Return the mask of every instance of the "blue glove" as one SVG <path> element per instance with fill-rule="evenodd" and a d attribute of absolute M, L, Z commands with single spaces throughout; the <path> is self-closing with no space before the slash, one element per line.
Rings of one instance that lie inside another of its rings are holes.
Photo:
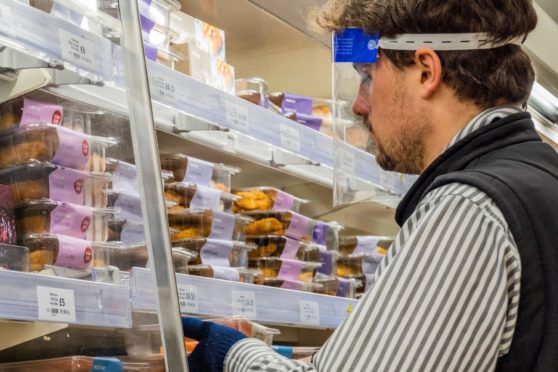
<path fill-rule="evenodd" d="M 191 372 L 222 372 L 224 368 L 224 362 L 227 354 L 231 347 L 237 342 L 247 337 L 244 334 L 229 327 L 193 318 L 182 318 L 184 336 L 199 341 L 199 343 L 194 350 L 188 359 L 189 368 Z"/>

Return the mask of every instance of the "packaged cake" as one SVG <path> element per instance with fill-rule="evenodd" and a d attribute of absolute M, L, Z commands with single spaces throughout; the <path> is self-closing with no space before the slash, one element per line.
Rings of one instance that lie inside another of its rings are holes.
<path fill-rule="evenodd" d="M 257 270 L 253 270 L 240 267 L 224 267 L 212 265 L 189 265 L 186 272 L 191 275 L 204 277 L 239 282 L 253 284 L 258 280 L 257 278 L 262 275 Z"/>
<path fill-rule="evenodd" d="M 294 196 L 276 188 L 270 187 L 253 187 L 251 188 L 246 188 L 236 189 L 232 191 L 233 194 L 241 198 L 241 199 L 235 202 L 233 209 L 234 213 L 242 213 L 254 211 L 286 210 L 290 210 L 298 213 L 301 205 L 309 202 L 308 201 Z"/>
<path fill-rule="evenodd" d="M 266 235 L 261 235 L 259 236 L 248 236 L 246 239 L 247 242 L 255 244 L 257 248 L 249 252 L 249 256 L 250 260 L 267 257 L 277 257 L 287 259 L 296 259 L 309 262 L 320 262 L 320 251 L 318 247 L 313 245 L 304 243 L 284 236 Z"/>
<path fill-rule="evenodd" d="M 4 185 L 0 184 L 0 243 L 11 244 L 15 244 L 17 241 L 16 227 L 15 223 L 14 206 L 14 197 L 11 189 L 8 185 Z"/>
<path fill-rule="evenodd" d="M 206 208 L 226 212 L 231 212 L 233 208 L 233 202 L 241 198 L 238 196 L 212 188 L 201 186 L 192 183 L 178 182 L 165 184 L 165 199 L 168 201 L 172 201 L 185 208 Z"/>
<path fill-rule="evenodd" d="M 0 243 L 0 270 L 6 270 L 21 271 L 25 272 L 29 271 L 29 251 L 27 247 L 20 246 L 8 244 Z"/>
<path fill-rule="evenodd" d="M 244 214 L 256 220 L 246 225 L 246 235 L 276 235 L 280 236 L 284 235 L 293 239 L 311 243 L 314 226 L 314 221 L 307 217 L 291 211 L 268 211 L 266 212 L 249 212 Z"/>
<path fill-rule="evenodd" d="M 269 278 L 274 278 L 290 280 L 294 280 L 311 283 L 317 268 L 322 264 L 315 262 L 306 262 L 297 260 L 276 258 L 277 257 L 267 257 L 253 260 L 250 260 L 249 267 L 256 268 L 261 272 L 264 279 Z"/>
<path fill-rule="evenodd" d="M 176 231 L 171 237 L 172 240 L 176 240 L 192 238 L 208 238 L 225 240 L 244 241 L 246 226 L 254 220 L 248 217 L 221 212 L 209 209 L 188 209 L 180 207 L 176 207 L 168 209 L 168 218 L 169 226 Z"/>
<path fill-rule="evenodd" d="M 192 265 L 209 265 L 223 267 L 248 267 L 248 252 L 255 247 L 250 244 L 234 241 L 229 241 L 213 239 L 182 239 L 172 241 L 173 248 L 180 248 L 195 253 L 196 257 L 189 263 Z"/>

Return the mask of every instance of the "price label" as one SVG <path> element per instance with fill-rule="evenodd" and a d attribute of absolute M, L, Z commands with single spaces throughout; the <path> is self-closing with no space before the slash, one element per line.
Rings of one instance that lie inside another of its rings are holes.
<path fill-rule="evenodd" d="M 231 102 L 225 101 L 225 105 L 226 121 L 231 128 L 245 133 L 249 133 L 250 129 L 249 120 L 248 109 L 237 104 Z"/>
<path fill-rule="evenodd" d="M 301 145 L 300 144 L 300 133 L 299 129 L 291 127 L 285 124 L 280 124 L 280 142 L 282 147 L 286 149 L 297 153 L 300 152 Z"/>
<path fill-rule="evenodd" d="M 80 67 L 86 68 L 90 70 L 95 70 L 95 48 L 93 42 L 85 38 L 62 29 L 60 29 L 59 33 L 61 52 L 63 59 Z"/>
<path fill-rule="evenodd" d="M 255 293 L 251 291 L 232 291 L 233 315 L 239 315 L 244 316 L 248 318 L 255 318 L 257 314 L 256 307 Z"/>
<path fill-rule="evenodd" d="M 179 300 L 180 309 L 182 313 L 199 313 L 198 300 L 198 290 L 196 286 L 177 283 L 177 287 Z"/>
<path fill-rule="evenodd" d="M 319 326 L 320 324 L 319 303 L 312 301 L 306 301 L 300 300 L 300 320 L 302 324 L 313 325 Z"/>
<path fill-rule="evenodd" d="M 75 302 L 74 295 L 74 290 L 37 286 L 38 314 L 38 319 L 43 320 L 62 322 L 76 322 Z"/>
<path fill-rule="evenodd" d="M 149 79 L 150 87 L 153 98 L 161 102 L 166 104 L 173 105 L 176 103 L 177 89 L 174 83 L 170 78 L 154 69 L 149 69 Z"/>
<path fill-rule="evenodd" d="M 0 32 L 7 34 L 8 36 L 15 37 L 16 35 L 16 31 L 14 21 L 11 10 L 8 5 L 0 4 Z"/>

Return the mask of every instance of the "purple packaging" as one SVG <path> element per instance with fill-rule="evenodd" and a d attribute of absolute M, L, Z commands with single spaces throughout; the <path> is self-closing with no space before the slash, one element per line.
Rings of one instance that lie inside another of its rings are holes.
<path fill-rule="evenodd" d="M 227 267 L 211 266 L 214 274 L 214 279 L 219 279 L 238 282 L 240 281 L 240 275 L 238 270 L 236 269 Z"/>
<path fill-rule="evenodd" d="M 281 267 L 277 276 L 277 278 L 282 279 L 293 280 L 297 280 L 304 266 L 304 262 L 293 260 L 281 260 Z"/>
<path fill-rule="evenodd" d="M 351 279 L 337 278 L 338 280 L 338 287 L 337 291 L 336 296 L 341 297 L 349 297 L 349 296 L 351 289 Z"/>
<path fill-rule="evenodd" d="M 70 203 L 74 204 L 83 205 L 85 200 L 84 195 L 84 185 L 88 177 L 88 174 L 84 172 L 62 167 L 59 167 L 49 174 L 49 196 L 52 200 Z"/>
<path fill-rule="evenodd" d="M 93 209 L 85 206 L 66 204 L 68 203 L 62 203 L 50 212 L 50 232 L 54 234 L 59 234 L 81 239 L 85 239 L 93 221 Z"/>
<path fill-rule="evenodd" d="M 313 231 L 313 237 L 312 241 L 317 244 L 324 245 L 326 245 L 327 241 L 327 237 L 329 229 L 329 225 L 325 223 L 317 221 L 315 225 Z"/>
<path fill-rule="evenodd" d="M 157 61 L 158 52 L 158 48 L 157 48 L 146 43 L 144 43 L 144 49 L 146 57 L 146 59 L 153 61 Z"/>
<path fill-rule="evenodd" d="M 381 238 L 373 236 L 357 236 L 357 247 L 354 249 L 353 254 L 363 254 L 367 255 L 372 254 L 376 251 L 377 245 Z"/>
<path fill-rule="evenodd" d="M 230 241 L 207 239 L 206 243 L 203 246 L 200 251 L 200 257 L 203 265 L 204 264 L 223 267 L 230 267 L 229 256 L 233 248 L 233 243 Z"/>
<path fill-rule="evenodd" d="M 141 207 L 141 202 L 139 196 L 134 195 L 130 195 L 123 193 L 119 193 L 113 207 L 120 209 L 122 218 L 140 223 L 143 221 Z"/>
<path fill-rule="evenodd" d="M 142 14 L 141 16 L 140 14 L 140 20 L 142 31 L 147 34 L 148 34 L 152 31 L 154 26 L 155 26 L 155 21 Z"/>
<path fill-rule="evenodd" d="M 297 113 L 296 117 L 296 121 L 301 124 L 310 128 L 317 131 L 320 131 L 321 126 L 323 122 L 323 118 L 316 117 L 309 115 L 301 114 Z"/>
<path fill-rule="evenodd" d="M 190 157 L 188 157 L 187 167 L 183 181 L 184 182 L 188 182 L 204 186 L 209 186 L 213 173 L 214 167 L 213 163 Z"/>
<path fill-rule="evenodd" d="M 52 162 L 54 164 L 72 168 L 75 169 L 83 169 L 89 160 L 90 148 L 89 140 L 86 135 L 63 127 L 56 127 L 59 141 L 58 148 Z"/>
<path fill-rule="evenodd" d="M 144 228 L 143 224 L 131 221 L 127 221 L 124 225 L 120 234 L 120 241 L 126 245 L 131 245 L 145 242 L 145 235 Z"/>
<path fill-rule="evenodd" d="M 62 123 L 63 117 L 63 108 L 59 105 L 40 102 L 24 97 L 23 111 L 20 126 L 25 126 L 31 124 L 49 123 L 58 125 Z"/>
<path fill-rule="evenodd" d="M 323 264 L 317 270 L 317 272 L 324 274 L 329 276 L 333 274 L 333 254 L 332 252 L 321 249 L 320 250 L 320 262 Z"/>
<path fill-rule="evenodd" d="M 92 259 L 92 250 L 90 241 L 59 235 L 57 235 L 58 241 L 58 253 L 56 258 L 55 265 L 63 267 L 81 270 L 84 270 L 88 268 Z"/>
<path fill-rule="evenodd" d="M 280 190 L 277 190 L 277 193 L 275 201 L 272 210 L 291 210 L 294 202 L 294 198 L 291 195 Z"/>
<path fill-rule="evenodd" d="M 303 283 L 298 281 L 294 280 L 283 279 L 283 284 L 282 282 L 281 288 L 289 289 L 294 290 L 302 290 L 303 286 Z"/>
<path fill-rule="evenodd" d="M 306 234 L 308 229 L 311 222 L 309 218 L 295 213 L 292 213 L 291 221 L 287 230 L 286 235 L 291 238 L 298 240 L 301 240 Z"/>
<path fill-rule="evenodd" d="M 285 237 L 283 238 L 286 240 L 285 245 L 285 246 L 281 255 L 282 260 L 283 259 L 295 259 L 300 246 L 300 244 L 298 241 Z"/>
<path fill-rule="evenodd" d="M 205 186 L 201 186 L 197 185 L 195 193 L 190 204 L 190 208 L 195 209 L 197 208 L 206 209 L 218 210 L 220 206 L 220 200 L 221 192 L 217 190 Z"/>
<path fill-rule="evenodd" d="M 132 193 L 139 195 L 138 191 L 138 187 L 137 170 L 135 165 L 127 163 L 122 161 L 118 161 L 116 168 L 112 176 L 112 189 L 116 191 L 121 191 L 125 192 Z"/>
<path fill-rule="evenodd" d="M 17 240 L 15 224 L 14 207 L 14 199 L 11 190 L 10 186 L 4 185 L 0 185 L 0 243 L 12 244 L 16 244 Z"/>
<path fill-rule="evenodd" d="M 235 216 L 231 214 L 217 211 L 212 211 L 212 220 L 211 231 L 209 237 L 213 239 L 227 240 L 231 240 L 233 233 L 235 221 Z"/>
<path fill-rule="evenodd" d="M 281 106 L 283 112 L 294 112 L 300 114 L 311 115 L 313 107 L 313 100 L 311 97 L 293 94 L 289 93 L 285 93 L 282 103 L 282 108 Z"/>

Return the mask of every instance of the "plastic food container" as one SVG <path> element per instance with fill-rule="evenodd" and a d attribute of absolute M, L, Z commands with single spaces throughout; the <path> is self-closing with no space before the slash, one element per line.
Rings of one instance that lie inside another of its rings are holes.
<path fill-rule="evenodd" d="M 242 213 L 254 211 L 286 210 L 290 210 L 298 213 L 301 205 L 309 202 L 273 187 L 254 187 L 252 188 L 246 188 L 236 189 L 232 191 L 233 194 L 242 198 L 234 203 L 234 213 Z"/>
<path fill-rule="evenodd" d="M 249 252 L 249 259 L 252 260 L 267 257 L 277 257 L 285 259 L 296 259 L 309 262 L 320 262 L 320 251 L 318 247 L 310 244 L 303 243 L 285 236 L 264 235 L 262 236 L 248 236 L 246 241 L 255 244 L 258 248 Z"/>
<path fill-rule="evenodd" d="M 212 239 L 184 239 L 172 241 L 173 248 L 179 248 L 194 253 L 195 257 L 190 262 L 191 265 L 208 265 L 224 267 L 248 267 L 248 251 L 255 248 L 254 246 L 246 243 L 228 241 Z"/>
<path fill-rule="evenodd" d="M 253 221 L 251 218 L 207 209 L 188 209 L 178 207 L 169 209 L 168 214 L 168 221 L 171 228 L 178 231 L 171 236 L 172 241 L 176 240 L 194 238 L 208 238 L 225 240 L 244 241 L 246 226 Z"/>
<path fill-rule="evenodd" d="M 319 283 L 305 282 L 294 280 L 283 279 L 273 278 L 265 278 L 262 284 L 266 286 L 288 289 L 301 291 L 318 293 L 323 290 L 323 286 Z"/>
<path fill-rule="evenodd" d="M 9 185 L 13 196 L 16 203 L 44 198 L 81 205 L 103 208 L 107 207 L 107 199 L 105 191 L 110 182 L 110 176 L 106 174 L 90 173 L 62 167 L 47 163 L 35 163 L 0 171 L 0 184 Z"/>
<path fill-rule="evenodd" d="M 251 78 L 247 79 L 235 79 L 236 95 L 239 97 L 254 104 L 258 105 L 265 108 L 269 108 L 269 104 L 267 96 L 268 94 L 268 86 L 266 82 L 262 79 L 258 78 Z"/>
<path fill-rule="evenodd" d="M 165 199 L 185 208 L 208 208 L 221 211 L 228 212 L 232 211 L 234 201 L 239 200 L 239 197 L 229 193 L 201 186 L 197 186 L 193 183 L 177 182 L 175 183 L 165 184 Z"/>
<path fill-rule="evenodd" d="M 113 243 L 100 244 L 95 247 L 92 267 L 103 267 L 108 265 L 117 267 L 122 271 L 128 271 L 135 267 L 145 268 L 148 264 L 148 252 L 145 244 L 124 245 L 113 241 Z M 195 253 L 190 251 L 186 251 L 182 249 L 173 249 L 172 254 L 174 266 L 177 273 L 186 273 L 187 269 L 188 263 L 195 258 Z"/>
<path fill-rule="evenodd" d="M 280 236 L 285 235 L 290 238 L 306 242 L 311 242 L 314 228 L 314 222 L 312 219 L 291 211 L 269 211 L 265 212 L 249 212 L 244 214 L 256 220 L 246 226 L 246 235 L 276 235 Z"/>
<path fill-rule="evenodd" d="M 313 281 L 315 283 L 322 284 L 324 288 L 316 293 L 334 296 L 350 298 L 356 298 L 357 294 L 357 290 L 362 287 L 362 281 L 353 278 L 349 279 L 342 278 L 338 278 L 317 273 Z"/>
<path fill-rule="evenodd" d="M 248 269 L 233 267 L 224 267 L 208 265 L 192 265 L 187 268 L 187 273 L 191 275 L 224 280 L 234 281 L 253 284 L 257 281 L 256 278 L 262 275 L 257 271 Z"/>
<path fill-rule="evenodd" d="M 265 343 L 269 346 L 271 346 L 273 342 L 273 337 L 281 333 L 279 330 L 267 327 L 238 316 L 233 316 L 229 317 L 213 318 L 207 320 L 209 321 L 229 327 L 234 329 L 242 333 L 248 337 L 259 339 Z"/>
<path fill-rule="evenodd" d="M 21 120 L 22 115 L 23 103 L 22 99 L 16 99 L 0 104 L 0 135 L 3 135 L 19 127 Z"/>
<path fill-rule="evenodd" d="M 88 372 L 98 370 L 138 371 L 150 371 L 150 363 L 130 362 L 124 363 L 115 358 L 92 357 L 78 356 L 69 356 L 58 358 L 11 363 L 4 363 L 0 364 L 0 371 L 13 372 L 46 371 L 60 371 L 83 372 Z"/>
<path fill-rule="evenodd" d="M 90 266 L 93 256 L 93 251 L 94 247 L 91 241 L 84 240 L 60 235 L 42 234 L 32 234 L 21 238 L 20 244 L 29 249 L 30 271 L 41 271 L 45 265 L 53 265 L 80 270 L 85 270 Z"/>
<path fill-rule="evenodd" d="M 191 157 L 181 154 L 169 154 L 167 155 L 161 155 L 160 159 L 161 163 L 161 168 L 173 172 L 174 180 L 178 182 L 182 182 L 191 183 L 204 186 L 209 186 L 221 191 L 230 192 L 231 184 L 231 177 L 241 171 L 237 168 L 230 167 L 222 164 L 216 164 Z"/>
<path fill-rule="evenodd" d="M 281 259 L 274 257 L 268 257 L 266 258 L 261 258 L 254 260 L 250 260 L 249 265 L 251 267 L 260 270 L 264 279 L 270 278 L 274 278 L 307 282 L 312 282 L 316 269 L 322 265 L 318 262 L 307 262 L 296 260 Z"/>
<path fill-rule="evenodd" d="M 335 270 L 336 276 L 343 278 L 361 278 L 363 275 L 363 256 L 355 256 L 341 255 L 335 258 L 336 264 Z"/>
<path fill-rule="evenodd" d="M 5 270 L 22 271 L 26 272 L 29 271 L 29 252 L 28 248 L 20 246 L 5 244 L 0 244 L 0 270 Z"/>
<path fill-rule="evenodd" d="M 117 241 L 127 245 L 145 243 L 145 233 L 143 224 L 132 220 L 128 220 L 118 217 L 116 217 L 108 221 L 108 232 L 107 241 Z"/>
<path fill-rule="evenodd" d="M 339 241 L 339 251 L 343 254 L 360 255 L 385 256 L 387 251 L 393 242 L 393 238 L 382 236 L 352 236 L 350 237 L 341 237 Z"/>
<path fill-rule="evenodd" d="M 82 239 L 97 241 L 105 241 L 108 237 L 108 221 L 113 218 L 116 211 L 113 209 L 99 209 L 67 203 L 56 202 L 51 200 L 42 199 L 40 200 L 28 201 L 17 206 L 15 211 L 17 231 L 22 235 L 38 234 L 43 233 L 59 234 Z"/>
<path fill-rule="evenodd" d="M 112 190 L 129 192 L 131 190 L 137 190 L 138 184 L 137 170 L 135 165 L 124 161 L 112 158 L 106 158 L 106 172 L 111 174 L 111 188 Z M 172 172 L 162 170 L 161 173 L 161 178 L 165 183 L 172 181 L 173 177 Z"/>
<path fill-rule="evenodd" d="M 0 137 L 0 169 L 17 166 L 34 162 L 50 162 L 54 164 L 75 169 L 96 172 L 105 172 L 105 149 L 117 142 L 107 138 L 90 136 L 58 125 L 40 124 L 30 124 L 18 129 L 15 133 Z"/>
<path fill-rule="evenodd" d="M 0 243 L 11 244 L 17 243 L 17 239 L 15 219 L 14 210 L 14 198 L 12 194 L 11 190 L 9 186 L 0 184 Z"/>
<path fill-rule="evenodd" d="M 330 250 L 339 251 L 339 233 L 344 227 L 336 222 L 315 221 L 315 224 L 313 232 L 312 242 L 319 245 L 323 246 Z"/>

